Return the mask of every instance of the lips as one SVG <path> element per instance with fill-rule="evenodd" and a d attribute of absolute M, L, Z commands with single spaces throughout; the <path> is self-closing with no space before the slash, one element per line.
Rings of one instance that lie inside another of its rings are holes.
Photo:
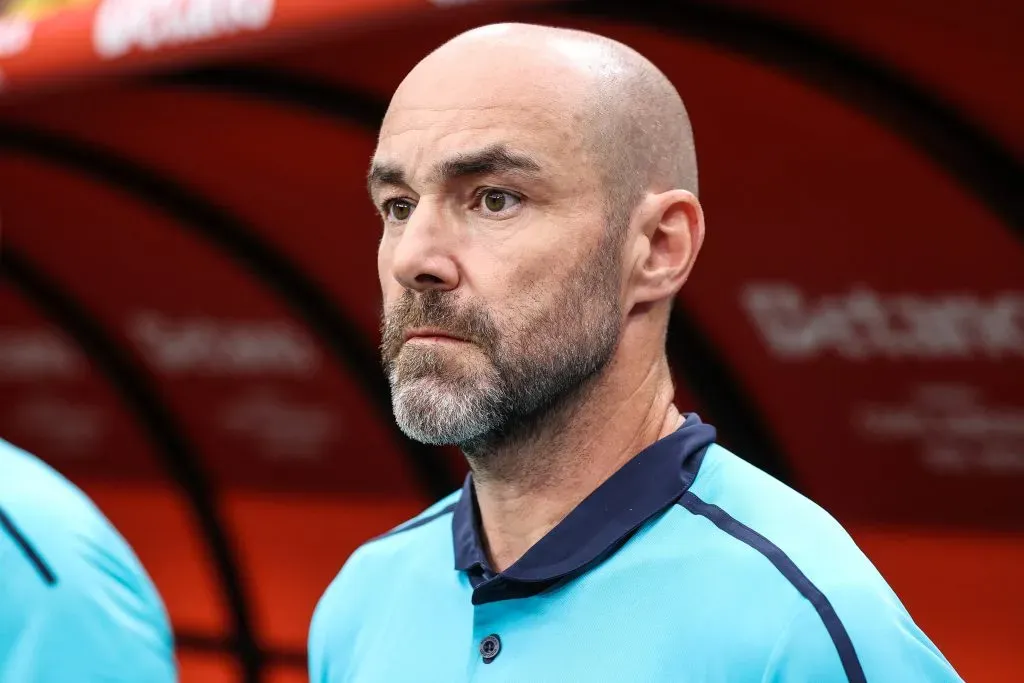
<path fill-rule="evenodd" d="M 457 341 L 463 342 L 468 341 L 464 338 L 443 330 L 434 328 L 415 328 L 406 331 L 404 335 L 404 341 L 408 341 L 418 339 L 431 339 Z"/>

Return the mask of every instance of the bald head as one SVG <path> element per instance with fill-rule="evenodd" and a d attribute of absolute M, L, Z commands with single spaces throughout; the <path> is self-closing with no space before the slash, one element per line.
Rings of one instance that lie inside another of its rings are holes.
<path fill-rule="evenodd" d="M 564 110 L 560 122 L 565 135 L 577 137 L 582 149 L 601 177 L 612 224 L 622 226 L 643 193 L 682 189 L 697 194 L 697 166 L 691 125 L 683 102 L 669 79 L 640 53 L 617 41 L 584 31 L 525 24 L 508 23 L 485 26 L 461 34 L 431 53 L 409 74 L 396 93 L 393 105 L 409 92 L 427 88 L 435 92 L 451 88 L 453 81 L 475 65 L 492 71 L 493 80 L 468 79 L 475 88 L 506 89 L 511 99 L 532 94 Z"/>

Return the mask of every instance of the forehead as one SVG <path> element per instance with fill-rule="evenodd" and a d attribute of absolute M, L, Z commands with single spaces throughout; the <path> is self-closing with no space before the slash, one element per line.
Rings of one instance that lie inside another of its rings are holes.
<path fill-rule="evenodd" d="M 468 151 L 500 144 L 537 159 L 546 168 L 570 169 L 586 161 L 586 140 L 582 126 L 585 119 L 576 90 L 560 69 L 538 69 L 536 64 L 517 65 L 511 60 L 480 59 L 478 63 L 430 64 L 426 69 L 413 71 L 395 94 L 381 128 L 375 160 L 400 165 L 409 173 L 418 175 L 440 159 Z"/>

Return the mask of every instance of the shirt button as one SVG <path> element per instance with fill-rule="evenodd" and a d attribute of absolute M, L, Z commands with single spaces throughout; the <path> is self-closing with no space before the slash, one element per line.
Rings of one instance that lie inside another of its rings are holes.
<path fill-rule="evenodd" d="M 492 634 L 487 636 L 481 641 L 479 649 L 480 653 L 485 664 L 489 664 L 497 657 L 501 650 L 501 640 L 497 634 Z"/>

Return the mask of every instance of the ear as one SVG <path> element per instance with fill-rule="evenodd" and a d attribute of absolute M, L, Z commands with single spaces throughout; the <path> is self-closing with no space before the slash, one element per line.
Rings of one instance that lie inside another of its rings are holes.
<path fill-rule="evenodd" d="M 642 203 L 641 210 L 635 214 L 639 229 L 636 235 L 632 281 L 631 306 L 671 299 L 682 287 L 690 273 L 704 239 L 704 218 L 702 208 L 696 196 L 686 190 L 671 190 L 657 195 L 648 195 Z"/>

